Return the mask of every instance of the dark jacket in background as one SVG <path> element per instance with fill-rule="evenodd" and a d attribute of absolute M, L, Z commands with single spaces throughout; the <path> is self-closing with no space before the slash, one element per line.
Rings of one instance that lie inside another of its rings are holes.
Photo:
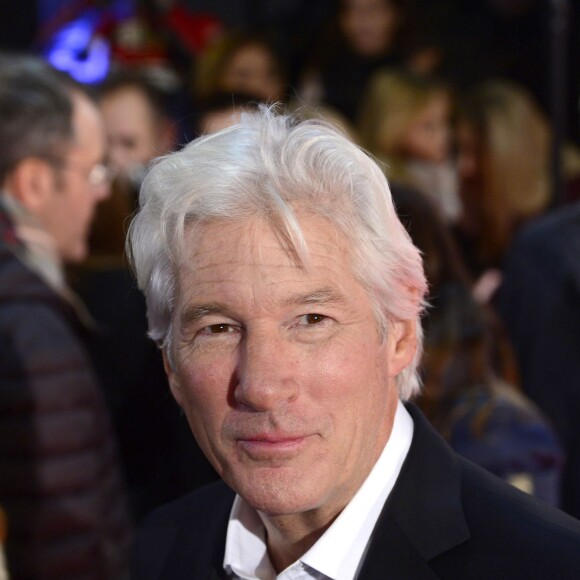
<path fill-rule="evenodd" d="M 505 323 L 517 357 L 524 391 L 551 420 L 561 439 L 566 457 L 562 485 L 562 509 L 580 519 L 580 203 L 577 202 L 541 218 L 523 230 L 508 253 L 504 269 L 504 278 L 497 297 L 497 308 Z"/>
<path fill-rule="evenodd" d="M 412 444 L 399 476 L 375 527 L 358 580 L 463 580 L 480 579 L 511 580 L 516 578 L 540 580 L 577 580 L 580 576 L 580 522 L 536 499 L 517 490 L 452 452 L 415 407 L 408 406 L 415 425 Z M 225 578 L 223 564 L 226 530 L 234 495 L 222 482 L 194 493 L 155 512 L 138 532 L 134 553 L 132 579 L 137 580 L 188 580 Z"/>
<path fill-rule="evenodd" d="M 128 268 L 122 264 L 97 266 L 89 262 L 79 274 L 76 287 L 97 326 L 88 346 L 95 370 L 103 388 L 119 444 L 121 462 L 124 468 L 130 507 L 134 522 L 138 522 L 152 510 L 216 479 L 217 475 L 195 442 L 186 419 L 171 394 L 163 366 L 161 351 L 147 335 L 147 325 L 145 300 Z"/>
<path fill-rule="evenodd" d="M 125 575 L 130 536 L 122 479 L 106 409 L 81 339 L 82 327 L 72 307 L 19 260 L 14 252 L 21 248 L 7 215 L 0 213 L 0 504 L 7 514 L 8 526 L 6 549 L 9 570 L 14 580 L 120 580 Z"/>

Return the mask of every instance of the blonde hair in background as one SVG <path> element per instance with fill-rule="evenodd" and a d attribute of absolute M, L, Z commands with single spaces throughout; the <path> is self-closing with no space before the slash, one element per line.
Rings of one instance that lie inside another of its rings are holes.
<path fill-rule="evenodd" d="M 427 105 L 433 97 L 443 93 L 450 94 L 447 86 L 442 82 L 432 77 L 416 74 L 408 71 L 384 69 L 376 73 L 372 78 L 365 92 L 360 109 L 358 124 L 358 130 L 362 144 L 367 150 L 380 159 L 385 161 L 390 165 L 389 178 L 402 178 L 399 174 L 403 170 L 398 160 L 401 154 L 401 144 L 412 121 Z"/>
<path fill-rule="evenodd" d="M 473 194 L 478 198 L 471 200 L 479 209 L 481 231 L 484 237 L 481 250 L 483 257 L 496 258 L 504 252 L 513 234 L 514 229 L 521 223 L 537 215 L 547 208 L 550 198 L 550 153 L 551 133 L 548 121 L 530 94 L 516 84 L 506 81 L 489 81 L 481 85 L 470 94 L 460 116 L 474 129 L 479 148 L 480 186 Z"/>

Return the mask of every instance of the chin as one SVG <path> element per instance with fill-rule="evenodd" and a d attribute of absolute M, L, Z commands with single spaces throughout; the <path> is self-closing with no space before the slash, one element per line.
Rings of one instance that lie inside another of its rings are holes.
<path fill-rule="evenodd" d="M 62 258 L 65 263 L 72 264 L 78 264 L 86 260 L 88 256 L 88 248 L 86 244 L 84 244 L 77 247 L 68 249 L 68 250 L 62 253 Z"/>
<path fill-rule="evenodd" d="M 318 489 L 315 479 L 306 477 L 302 473 L 298 474 L 291 470 L 284 468 L 260 468 L 256 473 L 239 478 L 226 479 L 226 482 L 254 508 L 268 515 L 288 515 L 306 512 L 315 509 L 321 505 L 322 490 Z"/>

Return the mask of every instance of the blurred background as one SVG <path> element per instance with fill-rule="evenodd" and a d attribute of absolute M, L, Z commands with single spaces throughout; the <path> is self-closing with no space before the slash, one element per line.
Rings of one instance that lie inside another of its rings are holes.
<path fill-rule="evenodd" d="M 57 66 L 68 70 L 81 81 L 92 83 L 100 82 L 116 62 L 164 65 L 183 73 L 218 36 L 232 30 L 251 30 L 270 37 L 284 63 L 290 85 L 295 86 L 305 68 L 321 58 L 322 44 L 329 50 L 332 37 L 330 30 L 340 2 L 332 0 L 169 0 L 21 0 L 17 3 L 2 3 L 0 25 L 0 48 L 27 50 L 42 53 Z M 566 112 L 565 136 L 578 142 L 580 135 L 578 108 L 580 47 L 578 2 L 559 0 L 410 0 L 389 3 L 397 8 L 405 35 L 398 40 L 397 52 L 422 50 L 424 62 L 439 60 L 438 68 L 462 86 L 468 86 L 491 76 L 501 75 L 521 83 L 533 93 L 547 113 L 552 111 L 555 72 L 564 77 L 560 104 Z M 371 36 L 362 21 L 351 35 Z M 373 52 L 372 41 L 367 38 L 369 55 Z"/>

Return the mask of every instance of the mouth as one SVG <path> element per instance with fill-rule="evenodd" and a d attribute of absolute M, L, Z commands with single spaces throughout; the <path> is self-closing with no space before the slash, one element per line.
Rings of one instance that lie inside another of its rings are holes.
<path fill-rule="evenodd" d="M 258 435 L 245 438 L 237 438 L 236 445 L 243 454 L 255 461 L 260 461 L 276 459 L 290 459 L 298 454 L 305 448 L 311 436 Z"/>

